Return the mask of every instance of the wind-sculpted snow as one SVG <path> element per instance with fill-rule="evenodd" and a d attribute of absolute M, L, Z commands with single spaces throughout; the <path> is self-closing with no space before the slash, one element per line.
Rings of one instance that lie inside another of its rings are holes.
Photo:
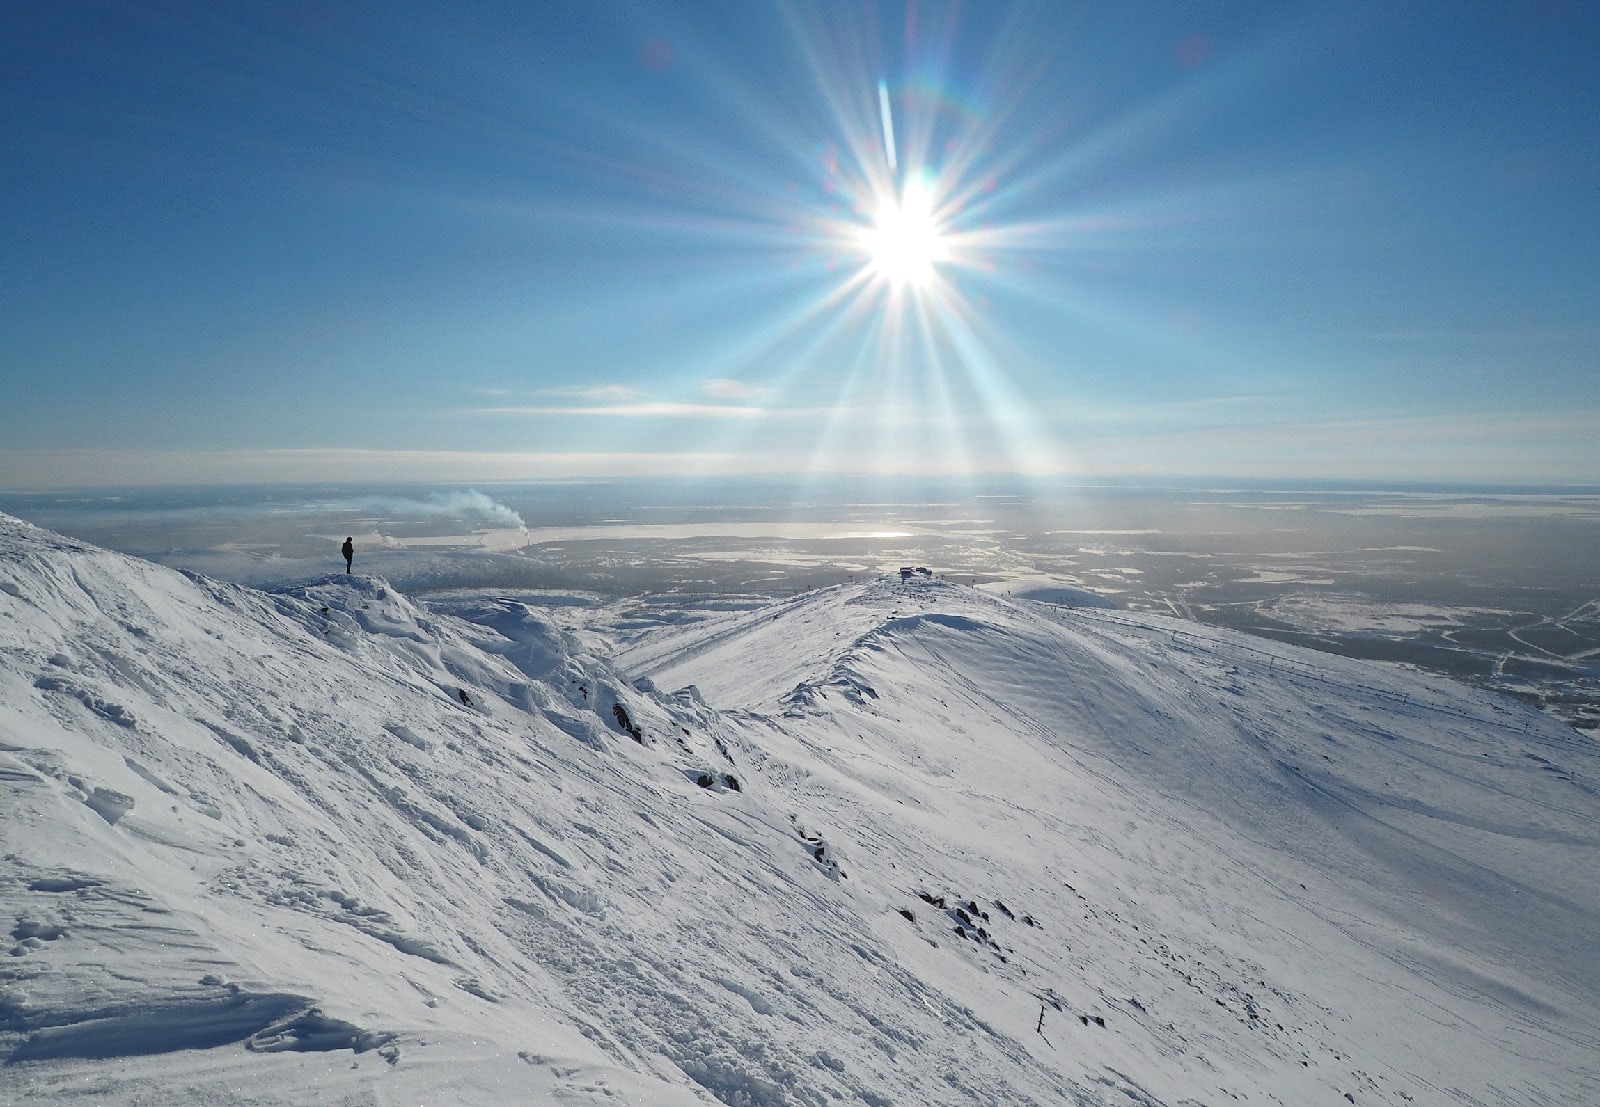
<path fill-rule="evenodd" d="M 270 594 L 176 573 L 0 518 L 0 1010 L 0 1103 L 391 1102 L 814 1105 L 1321 1103 L 1577 1103 L 1596 1101 L 1597 758 L 1591 745 L 1534 713 L 1435 680 L 1110 610 L 1058 610 L 925 580 L 842 587 L 647 633 L 607 661 L 525 603 L 453 600 L 450 615 L 413 604 L 381 579 L 342 574 Z"/>

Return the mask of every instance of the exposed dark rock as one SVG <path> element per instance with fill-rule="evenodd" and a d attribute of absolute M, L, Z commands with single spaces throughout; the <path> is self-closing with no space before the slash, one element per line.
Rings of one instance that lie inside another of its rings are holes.
<path fill-rule="evenodd" d="M 636 742 L 643 743 L 643 737 L 641 729 L 632 721 L 625 707 L 620 702 L 613 704 L 612 712 L 619 728 L 633 737 Z"/>

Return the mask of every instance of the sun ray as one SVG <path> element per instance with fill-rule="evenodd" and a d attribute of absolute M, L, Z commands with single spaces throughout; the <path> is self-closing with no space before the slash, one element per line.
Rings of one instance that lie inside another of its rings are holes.
<path fill-rule="evenodd" d="M 817 21 L 804 6 L 780 1 L 775 7 L 792 31 L 794 86 L 748 89 L 741 74 L 706 64 L 707 86 L 738 120 L 738 142 L 705 140 L 672 128 L 630 121 L 647 175 L 620 152 L 616 169 L 627 185 L 595 199 L 591 214 L 618 236 L 639 230 L 674 246 L 661 252 L 663 299 L 706 318 L 734 303 L 739 314 L 710 351 L 679 343 L 650 370 L 691 401 L 706 377 L 749 382 L 772 417 L 724 420 L 682 433 L 731 443 L 724 453 L 805 458 L 816 471 L 978 472 L 1071 465 L 1071 452 L 1051 437 L 1074 423 L 1030 400 L 1040 374 L 1049 371 L 1067 394 L 1096 395 L 1092 376 L 1076 391 L 1070 378 L 1093 364 L 1069 350 L 1045 357 L 1010 325 L 1041 305 L 1084 335 L 1086 347 L 1143 346 L 1151 359 L 1187 360 L 1162 316 L 1161 272 L 1138 289 L 1129 286 L 1130 258 L 1152 259 L 1241 204 L 1238 181 L 1202 171 L 1177 181 L 1136 172 L 1109 185 L 1096 173 L 1144 136 L 1182 126 L 1183 99 L 1122 106 L 1108 118 L 1068 102 L 1042 120 L 1025 91 L 1046 67 L 1104 64 L 1071 44 L 1040 52 L 1032 19 L 1008 18 L 987 47 L 987 67 L 955 64 L 964 54 L 954 9 L 909 13 L 903 43 L 874 20 Z M 704 260 L 688 275 L 664 268 L 684 257 Z M 662 209 L 662 193 L 682 202 Z"/>

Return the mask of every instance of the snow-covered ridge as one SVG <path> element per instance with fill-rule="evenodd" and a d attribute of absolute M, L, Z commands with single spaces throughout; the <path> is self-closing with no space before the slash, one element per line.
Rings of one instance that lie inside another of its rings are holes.
<path fill-rule="evenodd" d="M 12 943 L 0 966 L 0 1103 L 176 1100 L 807 1104 L 1444 1103 L 1576 1103 L 1597 1100 L 1600 761 L 1592 744 L 1532 711 L 1432 678 L 1112 610 L 1064 610 L 923 579 L 839 587 L 641 637 L 614 660 L 598 657 L 526 604 L 486 600 L 445 616 L 409 601 L 379 579 L 340 575 L 274 595 L 170 571 L 0 517 L 0 916 Z"/>

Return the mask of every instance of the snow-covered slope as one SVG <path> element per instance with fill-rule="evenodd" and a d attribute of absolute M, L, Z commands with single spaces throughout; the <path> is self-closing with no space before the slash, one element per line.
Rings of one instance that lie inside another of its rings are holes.
<path fill-rule="evenodd" d="M 425 611 L 374 578 L 338 576 L 279 595 L 215 583 L 82 545 L 0 515 L 0 917 L 12 943 L 0 967 L 0 1103 L 333 1102 L 864 1104 L 1581 1103 L 1600 1101 L 1596 750 L 1539 714 L 1428 678 L 1110 610 L 1065 611 L 935 582 L 876 581 L 656 633 L 607 661 L 522 604 L 482 602 L 456 618 Z"/>

